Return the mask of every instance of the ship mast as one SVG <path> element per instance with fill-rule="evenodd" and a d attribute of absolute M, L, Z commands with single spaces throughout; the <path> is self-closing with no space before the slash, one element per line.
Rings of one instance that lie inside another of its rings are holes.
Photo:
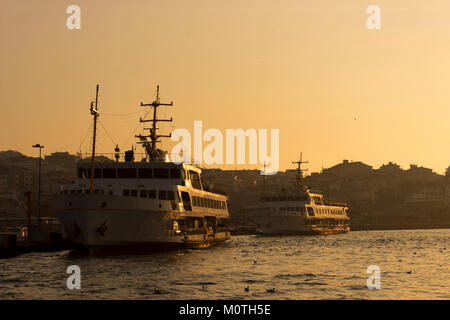
<path fill-rule="evenodd" d="M 146 107 L 153 107 L 153 119 L 144 119 L 140 118 L 140 122 L 152 122 L 152 128 L 143 128 L 150 131 L 150 135 L 138 135 L 134 136 L 142 140 L 139 143 L 143 144 L 150 159 L 150 161 L 154 161 L 157 156 L 155 150 L 156 152 L 156 144 L 161 141 L 157 139 L 165 137 L 170 138 L 172 134 L 166 135 L 158 135 L 156 131 L 160 128 L 156 128 L 157 122 L 172 122 L 172 118 L 168 119 L 157 119 L 157 108 L 161 106 L 173 106 L 173 102 L 167 103 L 161 103 L 159 97 L 159 85 L 157 85 L 157 90 L 156 99 L 152 103 L 146 104 L 141 102 L 141 106 Z M 147 138 L 150 138 L 150 142 L 147 141 Z"/>
<path fill-rule="evenodd" d="M 302 185 L 301 183 L 303 176 L 303 172 L 308 171 L 308 169 L 301 169 L 301 165 L 304 164 L 308 163 L 308 161 L 302 161 L 302 153 L 300 153 L 300 157 L 299 161 L 293 162 L 291 163 L 293 164 L 297 164 L 298 166 L 297 171 L 296 184 L 296 188 L 300 190 Z"/>
<path fill-rule="evenodd" d="M 92 154 L 91 165 L 90 186 L 90 194 L 94 193 L 94 179 L 95 157 L 95 152 L 96 136 L 97 118 L 99 117 L 98 106 L 98 98 L 99 86 L 97 83 L 96 90 L 96 95 L 95 102 L 92 102 L 91 101 L 90 112 L 94 119 L 93 139 L 92 146 Z M 95 103 L 95 109 L 94 107 L 94 103 Z"/>

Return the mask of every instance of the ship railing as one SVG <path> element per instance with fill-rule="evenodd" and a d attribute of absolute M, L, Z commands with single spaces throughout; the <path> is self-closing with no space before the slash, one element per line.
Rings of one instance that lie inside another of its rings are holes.
<path fill-rule="evenodd" d="M 325 200 L 323 201 L 324 205 L 334 206 L 345 207 L 349 206 L 346 203 L 334 201 L 332 200 Z"/>
<path fill-rule="evenodd" d="M 95 156 L 95 161 L 98 162 L 114 162 L 118 161 L 123 163 L 126 159 L 125 153 L 96 153 Z M 137 162 L 143 162 L 148 161 L 148 155 L 145 153 L 136 153 L 136 152 L 132 155 L 134 155 L 134 161 Z M 92 154 L 86 153 L 79 153 L 78 152 L 77 157 L 80 161 L 91 161 L 92 157 Z M 118 154 L 118 158 L 116 157 Z"/>

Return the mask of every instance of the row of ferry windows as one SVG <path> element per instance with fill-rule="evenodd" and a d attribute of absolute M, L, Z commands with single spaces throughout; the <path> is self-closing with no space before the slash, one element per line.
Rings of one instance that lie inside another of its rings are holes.
<path fill-rule="evenodd" d="M 225 201 L 216 200 L 208 198 L 199 197 L 193 196 L 192 198 L 192 202 L 193 206 L 210 208 L 217 209 L 221 209 L 225 210 L 226 209 L 226 205 Z"/>
<path fill-rule="evenodd" d="M 122 193 L 123 196 L 127 196 L 136 197 L 156 199 L 163 200 L 175 200 L 177 197 L 177 193 L 173 191 L 159 190 L 160 191 L 154 190 L 150 190 L 124 189 Z M 76 190 L 65 190 L 61 191 L 62 194 L 66 194 L 83 193 L 82 189 Z M 105 194 L 104 189 L 95 189 L 94 192 L 95 193 Z M 113 189 L 107 192 L 108 195 L 114 195 Z M 90 193 L 90 189 L 84 189 L 84 193 Z"/>
<path fill-rule="evenodd" d="M 177 168 L 111 168 L 94 168 L 94 179 L 111 179 L 120 178 L 131 179 L 135 178 L 152 179 L 152 178 L 159 179 L 177 179 L 184 178 L 184 171 Z M 78 168 L 78 179 L 91 178 L 91 169 Z"/>
<path fill-rule="evenodd" d="M 333 220 L 315 219 L 305 219 L 305 224 L 308 225 L 316 225 L 329 226 L 333 225 L 338 226 L 338 225 L 343 226 L 348 226 L 349 224 L 350 223 L 346 220 Z"/>
<path fill-rule="evenodd" d="M 152 190 L 148 190 L 124 189 L 123 192 L 123 196 L 127 196 L 136 197 L 156 199 L 157 198 L 160 200 L 175 200 L 177 193 L 173 191 L 159 190 L 160 191 Z"/>
<path fill-rule="evenodd" d="M 320 209 L 316 208 L 315 211 L 318 215 L 323 214 L 327 214 L 342 215 L 344 211 L 340 210 L 330 209 Z M 306 211 L 307 210 L 303 207 L 280 207 L 279 210 L 284 211 L 296 211 L 305 213 Z"/>
<path fill-rule="evenodd" d="M 343 210 L 331 209 L 321 209 L 315 208 L 316 213 L 320 215 L 321 214 L 325 214 L 342 215 L 344 214 Z"/>

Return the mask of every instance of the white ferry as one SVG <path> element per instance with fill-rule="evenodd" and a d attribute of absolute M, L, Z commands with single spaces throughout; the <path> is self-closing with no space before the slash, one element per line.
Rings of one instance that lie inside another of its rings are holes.
<path fill-rule="evenodd" d="M 288 192 L 280 193 L 269 195 L 264 195 L 255 211 L 256 229 L 258 234 L 265 235 L 311 234 L 329 234 L 344 233 L 350 230 L 347 212 L 348 208 L 346 204 L 326 201 L 320 191 L 313 191 L 308 187 L 301 184 L 302 174 L 301 164 L 306 162 L 302 162 L 301 157 L 299 162 L 293 162 L 298 164 L 297 179 L 296 188 Z"/>
<path fill-rule="evenodd" d="M 159 138 L 168 136 L 157 135 L 156 122 L 169 120 L 157 120 L 157 108 L 162 105 L 173 105 L 159 103 L 159 86 L 156 99 L 152 104 L 141 104 L 153 108 L 153 120 L 139 120 L 143 122 L 151 121 L 153 125 L 148 136 L 137 135 L 146 151 L 144 158 L 135 162 L 133 150 L 125 152 L 124 161 L 120 161 L 122 157 L 116 146 L 115 161 L 100 157 L 95 160 L 95 131 L 98 114 L 96 97 L 95 106 L 91 103 L 91 112 L 94 117 L 93 153 L 91 159 L 79 161 L 77 168 L 77 179 L 61 187 L 61 194 L 55 199 L 54 206 L 66 234 L 68 238 L 76 243 L 90 247 L 122 246 L 175 245 L 192 245 L 206 246 L 215 242 L 230 239 L 229 223 L 230 219 L 227 196 L 211 190 L 202 179 L 201 169 L 191 165 L 168 162 L 168 153 L 155 147 Z"/>

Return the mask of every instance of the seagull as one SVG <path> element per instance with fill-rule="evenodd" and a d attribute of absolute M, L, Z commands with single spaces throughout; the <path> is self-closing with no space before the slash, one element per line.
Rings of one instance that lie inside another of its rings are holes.
<path fill-rule="evenodd" d="M 266 291 L 270 293 L 273 293 L 277 290 L 274 288 L 270 289 L 266 289 Z"/>
<path fill-rule="evenodd" d="M 244 288 L 244 292 L 249 292 L 249 286 L 245 287 Z"/>
<path fill-rule="evenodd" d="M 397 261 L 402 262 L 402 258 L 398 258 L 400 259 Z"/>
<path fill-rule="evenodd" d="M 411 274 L 412 272 L 412 270 L 406 272 L 407 274 Z"/>

